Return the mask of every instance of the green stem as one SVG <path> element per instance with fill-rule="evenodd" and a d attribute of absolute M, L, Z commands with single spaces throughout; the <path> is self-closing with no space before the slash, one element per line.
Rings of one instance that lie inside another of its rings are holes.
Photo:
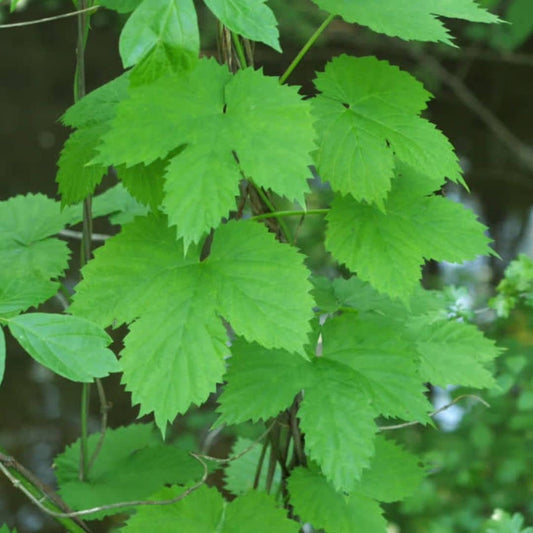
<path fill-rule="evenodd" d="M 239 35 L 232 31 L 231 34 L 235 49 L 237 53 L 237 55 L 241 64 L 241 69 L 248 67 L 245 52 L 239 37 Z"/>
<path fill-rule="evenodd" d="M 273 218 L 278 218 L 270 215 L 277 212 L 275 207 L 268 196 L 265 192 L 261 187 L 254 184 L 256 190 L 261 199 L 271 212 L 272 213 L 265 213 L 251 218 L 256 219 L 260 217 L 264 219 Z M 290 232 L 287 226 L 283 220 L 279 220 L 279 225 L 284 236 L 286 240 L 289 244 L 291 241 L 290 236 Z"/>
<path fill-rule="evenodd" d="M 332 14 L 327 17 L 327 18 L 321 25 L 313 34 L 305 44 L 286 70 L 279 79 L 279 83 L 282 84 L 284 83 L 301 61 L 304 56 L 331 22 L 336 15 Z"/>
<path fill-rule="evenodd" d="M 251 217 L 251 220 L 259 220 L 271 218 L 279 218 L 291 216 L 301 216 L 321 214 L 327 214 L 330 210 L 326 208 L 324 209 L 312 209 L 305 211 L 301 210 L 285 211 L 273 211 L 269 213 L 265 213 Z M 268 204 L 266 205 L 270 208 Z"/>
<path fill-rule="evenodd" d="M 87 12 L 79 12 L 77 23 L 78 30 L 76 54 L 76 67 L 74 83 L 74 101 L 77 102 L 83 98 L 86 92 L 85 75 L 85 51 L 89 28 L 90 17 Z M 82 481 L 87 478 L 89 467 L 88 442 L 88 419 L 90 388 L 90 384 L 84 383 L 82 387 L 80 421 L 81 428 L 80 447 L 79 479 Z M 91 197 L 89 196 L 83 201 L 83 224 L 80 260 L 82 268 L 90 258 L 91 251 L 92 231 L 92 206 Z M 79 7 L 82 11 L 93 5 L 94 0 L 79 0 Z"/>

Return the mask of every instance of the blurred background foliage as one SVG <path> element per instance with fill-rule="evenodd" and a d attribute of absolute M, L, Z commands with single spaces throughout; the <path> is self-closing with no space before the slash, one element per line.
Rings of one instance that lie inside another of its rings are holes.
<path fill-rule="evenodd" d="M 313 94 L 312 77 L 331 56 L 344 52 L 359 56 L 374 54 L 415 74 L 437 96 L 426 113 L 455 144 L 472 196 L 450 186 L 446 193 L 473 208 L 488 226 L 500 259 L 490 257 L 466 265 L 428 264 L 423 280 L 427 288 L 445 288 L 452 319 L 474 321 L 508 350 L 495 363 L 498 388 L 483 396 L 490 407 L 471 397 L 460 402 L 436 418 L 436 428 L 413 427 L 397 430 L 396 437 L 423 456 L 430 474 L 417 493 L 407 501 L 387 506 L 392 531 L 411 533 L 532 533 L 533 517 L 533 249 L 533 105 L 533 0 L 483 0 L 479 1 L 510 23 L 491 27 L 448 21 L 460 48 L 404 42 L 376 34 L 367 29 L 335 20 L 296 72 L 291 82 L 303 85 L 303 94 Z M 56 121 L 71 103 L 76 31 L 74 18 L 51 23 L 0 31 L 0 98 L 2 113 L 0 124 L 0 199 L 27 192 L 44 192 L 54 197 L 56 161 L 67 132 Z M 49 467 L 53 457 L 78 435 L 78 388 L 38 368 L 27 357 L 11 358 L 0 394 L 0 405 L 18 405 L 17 410 L 0 409 L 0 444 L 49 483 L 55 482 Z M 269 0 L 279 19 L 283 56 L 258 44 L 255 57 L 268 74 L 279 74 L 326 16 L 308 0 Z M 121 73 L 116 41 L 125 17 L 100 9 L 93 17 L 88 51 L 87 78 L 90 90 Z M 208 430 L 213 418 L 212 411 L 199 409 L 175 422 L 171 437 L 221 455 L 228 453 L 238 432 L 240 439 L 256 439 L 262 428 L 246 425 L 214 434 Z M 18 525 L 19 531 L 59 531 L 5 484 L 0 484 L 0 521 Z M 323 219 L 309 216 L 303 221 L 293 221 L 299 244 L 309 256 L 309 266 L 317 273 L 332 275 L 338 270 L 322 247 Z M 74 9 L 69 0 L 19 0 L 16 12 L 9 14 L 10 0 L 0 1 L 0 24 L 57 15 Z M 113 409 L 110 415 L 114 426 L 129 422 L 136 414 L 120 385 L 111 381 Z M 216 53 L 216 23 L 201 1 L 197 1 L 206 55 Z M 309 208 L 327 206 L 330 190 L 317 178 L 308 200 Z M 431 390 L 436 408 L 472 391 Z M 99 417 L 95 406 L 91 428 L 98 429 Z M 222 485 L 223 480 L 214 476 L 213 482 Z M 96 230 L 117 231 L 109 226 Z"/>

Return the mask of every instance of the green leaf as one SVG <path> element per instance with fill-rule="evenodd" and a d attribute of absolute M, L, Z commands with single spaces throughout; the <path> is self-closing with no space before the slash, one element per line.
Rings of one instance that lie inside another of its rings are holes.
<path fill-rule="evenodd" d="M 122 361 L 127 388 L 133 393 L 133 402 L 141 402 L 141 413 L 155 411 L 157 423 L 162 428 L 180 412 L 184 412 L 190 404 L 204 401 L 221 379 L 224 369 L 222 358 L 227 353 L 226 334 L 219 317 L 223 317 L 230 322 L 236 333 L 266 346 L 302 352 L 312 314 L 312 301 L 308 293 L 310 288 L 302 258 L 292 247 L 278 243 L 265 227 L 254 222 L 228 222 L 215 233 L 210 256 L 201 263 L 198 258 L 200 249 L 192 249 L 184 258 L 183 245 L 176 240 L 174 230 L 168 228 L 164 217 L 149 216 L 137 219 L 95 252 L 95 258 L 83 269 L 84 279 L 78 286 L 71 310 L 74 314 L 87 317 L 104 326 L 114 323 L 130 323 L 130 333 L 126 338 Z"/>
<path fill-rule="evenodd" d="M 274 14 L 269 7 L 265 5 L 265 0 L 206 0 L 205 3 L 220 21 L 231 30 L 250 40 L 262 42 L 275 49 L 276 51 L 281 52 L 281 48 L 279 42 L 279 33 L 277 29 L 277 22 Z"/>
<path fill-rule="evenodd" d="M 31 306 L 35 306 L 51 297 L 57 292 L 58 284 L 55 280 L 61 276 L 67 267 L 70 253 L 65 242 L 50 237 L 63 229 L 69 215 L 60 211 L 59 203 L 42 195 L 15 196 L 7 201 L 0 202 L 0 313 L 5 314 L 22 311 Z"/>
<path fill-rule="evenodd" d="M 405 40 L 414 40 L 436 42 L 442 42 L 453 46 L 447 29 L 437 17 L 454 18 L 486 23 L 494 23 L 499 21 L 498 17 L 489 13 L 477 5 L 475 0 L 448 0 L 444 2 L 440 0 L 383 0 L 379 2 L 372 0 L 362 0 L 355 2 L 349 2 L 345 0 L 312 0 L 315 4 L 328 12 L 342 16 L 346 21 L 368 26 L 373 30 L 394 37 L 399 37 Z"/>
<path fill-rule="evenodd" d="M 243 533 L 243 525 L 246 525 L 246 529 L 255 533 L 271 533 L 274 531 L 277 533 L 297 533 L 301 530 L 298 523 L 288 519 L 286 510 L 276 507 L 273 498 L 267 494 L 255 491 L 250 492 L 233 500 L 227 507 L 225 523 L 221 533 Z"/>
<path fill-rule="evenodd" d="M 247 530 L 259 533 L 270 533 L 274 531 L 281 533 L 298 533 L 299 525 L 286 517 L 286 510 L 276 508 L 272 498 L 266 494 L 253 491 L 227 503 L 216 489 L 203 486 L 186 497 L 173 505 L 140 507 L 135 515 L 129 519 L 127 525 L 123 530 L 127 533 L 144 533 L 148 531 L 156 531 L 160 533 L 175 533 L 177 523 L 180 530 L 189 533 L 203 533 L 215 531 L 221 533 L 242 533 L 244 524 Z M 170 499 L 179 495 L 184 490 L 179 487 L 164 488 L 152 497 L 159 499 Z"/>
<path fill-rule="evenodd" d="M 128 75 L 124 74 L 90 93 L 68 109 L 62 118 L 64 124 L 78 129 L 66 141 L 58 162 L 58 172 L 56 178 L 63 205 L 76 203 L 82 201 L 87 195 L 91 194 L 107 172 L 108 165 L 92 164 L 88 163 L 97 155 L 96 148 L 100 141 L 100 137 L 109 128 L 109 121 L 113 118 L 118 102 L 126 98 L 129 81 Z"/>
<path fill-rule="evenodd" d="M 327 320 L 322 329 L 323 341 L 323 357 L 337 361 L 352 368 L 357 376 L 357 381 L 363 388 L 375 410 L 381 415 L 425 422 L 430 420 L 428 414 L 433 408 L 425 396 L 425 388 L 421 382 L 416 361 L 417 352 L 414 345 L 408 340 L 404 327 L 390 319 L 382 317 L 366 317 L 346 314 Z"/>
<path fill-rule="evenodd" d="M 121 224 L 132 221 L 137 216 L 144 215 L 148 212 L 148 208 L 140 203 L 123 187 L 121 183 L 117 184 L 101 194 L 96 196 L 92 200 L 92 212 L 93 218 L 110 215 L 110 221 L 114 224 Z"/>
<path fill-rule="evenodd" d="M 379 291 L 406 302 L 417 286 L 421 276 L 421 266 L 425 260 L 460 262 L 473 259 L 482 254 L 490 253 L 489 240 L 484 234 L 485 227 L 478 222 L 473 213 L 461 205 L 441 196 L 428 196 L 418 190 L 413 172 L 409 171 L 397 177 L 382 210 L 370 205 L 358 202 L 349 196 L 335 198 L 327 218 L 329 223 L 326 238 L 326 246 L 334 257 Z"/>
<path fill-rule="evenodd" d="M 443 134 L 418 114 L 425 108 L 430 95 L 415 78 L 384 61 L 380 61 L 373 57 L 358 58 L 342 55 L 328 63 L 324 72 L 317 75 L 315 85 L 322 94 L 313 100 L 313 107 L 319 144 L 316 160 L 319 174 L 331 183 L 333 189 L 344 194 L 351 194 L 356 200 L 364 200 L 381 205 L 390 189 L 395 167 L 395 158 L 415 168 L 431 182 L 433 190 L 438 189 L 446 177 L 454 181 L 460 181 L 460 169 L 452 146 Z"/>
<path fill-rule="evenodd" d="M 96 377 L 103 377 L 112 372 L 120 372 L 120 367 L 113 353 L 105 347 L 111 342 L 111 338 L 101 329 L 86 319 L 65 315 L 46 313 L 29 313 L 9 319 L 8 325 L 11 332 L 21 345 L 35 360 L 59 375 L 74 381 L 90 382 Z"/>
<path fill-rule="evenodd" d="M 233 457 L 247 450 L 242 456 L 237 459 L 230 462 L 224 470 L 225 480 L 224 484 L 226 489 L 234 495 L 239 496 L 253 489 L 256 473 L 261 456 L 263 444 L 262 442 L 256 443 L 254 447 L 249 449 L 254 443 L 254 441 L 239 436 L 232 447 L 230 457 Z M 278 464 L 276 467 L 271 488 L 271 492 L 275 494 L 280 490 L 281 484 L 281 471 Z M 256 490 L 265 491 L 268 472 L 268 468 L 263 468 L 260 475 Z"/>
<path fill-rule="evenodd" d="M 201 60 L 193 71 L 181 76 L 168 76 L 148 85 L 131 90 L 131 98 L 120 105 L 111 129 L 104 137 L 95 161 L 106 164 L 147 165 L 158 159 L 165 159 L 169 153 L 181 147 L 170 159 L 165 176 L 163 207 L 172 223 L 177 226 L 178 237 L 184 237 L 186 248 L 190 242 L 197 242 L 235 207 L 235 196 L 239 194 L 238 186 L 243 174 L 252 178 L 257 184 L 302 203 L 307 188 L 308 166 L 311 162 L 309 154 L 313 148 L 313 132 L 309 104 L 303 101 L 294 87 L 280 86 L 276 78 L 264 76 L 261 72 L 247 69 L 231 76 L 226 67 L 219 65 L 213 60 Z"/>
<path fill-rule="evenodd" d="M 267 420 L 290 406 L 296 396 L 309 382 L 310 364 L 300 357 L 282 350 L 268 350 L 254 343 L 250 344 L 238 339 L 232 343 L 232 356 L 229 362 L 229 368 L 225 378 L 226 383 L 224 390 L 219 399 L 221 416 L 217 423 L 235 424 L 249 420 L 256 421 L 260 419 Z M 258 384 L 261 388 L 261 394 L 257 394 Z"/>
<path fill-rule="evenodd" d="M 375 454 L 371 461 L 370 467 L 364 471 L 361 479 L 357 486 L 356 490 L 372 498 L 385 502 L 392 502 L 402 500 L 414 493 L 424 478 L 425 473 L 418 463 L 418 458 L 407 452 L 397 444 L 378 435 L 375 442 Z"/>
<path fill-rule="evenodd" d="M 86 481 L 79 481 L 80 440 L 76 441 L 54 459 L 55 471 L 60 487 L 60 494 L 73 509 L 82 509 L 114 503 L 148 499 L 153 493 L 168 483 L 187 483 L 193 480 L 199 480 L 202 475 L 202 466 L 185 451 L 174 446 L 162 444 L 151 424 L 132 424 L 132 425 L 115 429 L 107 429 L 105 440 L 90 471 Z M 89 436 L 87 448 L 90 457 L 95 450 L 101 435 L 97 433 Z M 91 519 L 132 510 L 132 508 L 119 508 L 90 515 Z"/>
<path fill-rule="evenodd" d="M 56 180 L 63 204 L 70 204 L 79 202 L 92 193 L 107 172 L 107 167 L 100 165 L 86 165 L 97 154 L 96 149 L 101 136 L 107 129 L 106 123 L 93 126 L 85 127 L 76 131 L 69 136 L 61 152 L 58 162 L 58 169 Z"/>
<path fill-rule="evenodd" d="M 114 10 L 120 13 L 128 13 L 134 11 L 140 4 L 143 0 L 99 0 L 99 5 L 100 5 L 109 9 Z"/>
<path fill-rule="evenodd" d="M 192 0 L 143 0 L 128 19 L 121 33 L 119 44 L 119 48 L 124 68 L 135 66 L 131 74 L 132 84 L 151 82 L 166 74 L 187 71 L 195 64 L 199 55 L 200 43 L 198 24 L 196 10 Z"/>
<path fill-rule="evenodd" d="M 493 387 L 495 383 L 490 371 L 486 368 L 486 364 L 501 353 L 501 349 L 496 347 L 494 341 L 485 337 L 475 326 L 459 322 L 438 322 L 430 323 L 423 319 L 413 321 L 411 325 L 413 338 L 420 356 L 420 372 L 422 379 L 443 387 L 451 384 L 483 388 Z"/>
<path fill-rule="evenodd" d="M 145 533 L 149 531 L 156 531 L 160 533 L 175 533 L 177 524 L 181 531 L 189 533 L 223 532 L 219 525 L 224 519 L 225 502 L 220 494 L 216 489 L 203 486 L 172 505 L 158 506 L 147 506 L 139 507 L 136 513 L 128 519 L 127 524 L 122 530 L 126 533 Z M 176 497 L 184 492 L 185 487 L 175 487 L 164 488 L 152 495 L 150 499 L 163 500 L 168 500 Z"/>
<path fill-rule="evenodd" d="M 298 467 L 291 472 L 288 484 L 291 504 L 302 522 L 310 522 L 314 528 L 324 529 L 329 532 L 354 532 L 383 533 L 388 525 L 382 515 L 382 511 L 377 503 L 366 496 L 354 493 L 348 495 L 337 492 L 319 472 L 302 467 Z"/>
<path fill-rule="evenodd" d="M 314 362 L 314 380 L 305 390 L 304 398 L 299 411 L 300 425 L 305 434 L 306 450 L 311 458 L 319 464 L 323 473 L 338 491 L 350 491 L 361 476 L 362 470 L 367 467 L 374 452 L 374 442 L 376 427 L 374 421 L 375 412 L 360 384 L 360 379 L 355 371 L 348 366 L 323 358 L 316 358 Z"/>
<path fill-rule="evenodd" d="M 0 325 L 0 386 L 1 384 L 4 376 L 6 359 L 6 349 L 5 336 L 3 330 L 3 329 Z"/>

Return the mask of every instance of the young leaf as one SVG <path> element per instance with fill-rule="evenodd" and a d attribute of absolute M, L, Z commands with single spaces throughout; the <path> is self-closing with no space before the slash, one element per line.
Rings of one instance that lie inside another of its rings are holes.
<path fill-rule="evenodd" d="M 221 416 L 217 423 L 235 424 L 249 420 L 256 421 L 260 419 L 267 420 L 290 406 L 298 392 L 305 388 L 310 378 L 311 364 L 300 357 L 282 350 L 268 350 L 254 343 L 250 344 L 238 339 L 232 343 L 232 356 L 229 362 L 229 369 L 225 377 L 226 383 L 224 390 L 219 399 Z"/>
<path fill-rule="evenodd" d="M 314 380 L 305 390 L 304 398 L 299 411 L 302 429 L 305 434 L 306 450 L 311 458 L 319 464 L 323 473 L 338 491 L 350 491 L 361 474 L 363 469 L 368 467 L 370 459 L 374 452 L 374 442 L 376 427 L 374 421 L 375 411 L 361 386 L 358 374 L 348 366 L 323 358 L 316 358 L 314 362 Z"/>
<path fill-rule="evenodd" d="M 212 60 L 201 60 L 195 69 L 185 75 L 164 77 L 149 85 L 131 89 L 131 98 L 120 105 L 111 129 L 104 137 L 96 162 L 107 164 L 148 164 L 159 158 L 164 159 L 173 149 L 182 148 L 177 154 L 172 154 L 165 176 L 165 194 L 163 205 L 171 223 L 177 225 L 178 237 L 184 237 L 186 247 L 191 242 L 198 242 L 210 228 L 218 226 L 221 220 L 235 205 L 235 198 L 242 175 L 249 176 L 259 185 L 272 189 L 277 193 L 302 202 L 307 187 L 308 165 L 312 162 L 309 154 L 313 149 L 313 132 L 309 104 L 303 101 L 294 87 L 280 86 L 278 80 L 251 69 L 242 70 L 232 77 L 225 67 Z"/>
<path fill-rule="evenodd" d="M 417 353 L 415 347 L 407 337 L 404 326 L 384 317 L 372 316 L 357 316 L 349 313 L 327 320 L 322 329 L 323 341 L 323 357 L 337 361 L 352 368 L 375 410 L 380 414 L 387 417 L 395 417 L 423 422 L 429 422 L 428 413 L 433 409 L 424 394 L 425 389 L 420 379 L 416 362 Z"/>
<path fill-rule="evenodd" d="M 130 327 L 131 333 L 126 337 L 123 357 L 124 379 L 136 402 L 141 402 L 142 413 L 154 410 L 161 428 L 179 412 L 184 412 L 192 402 L 198 403 L 205 400 L 221 379 L 224 367 L 222 359 L 228 350 L 225 344 L 226 334 L 218 317 L 222 316 L 230 322 L 236 333 L 266 346 L 294 351 L 303 351 L 312 311 L 307 272 L 295 250 L 277 242 L 264 226 L 253 222 L 231 222 L 219 228 L 214 237 L 210 256 L 200 263 L 198 249 L 192 249 L 185 258 L 182 243 L 175 240 L 175 231 L 168 228 L 164 217 L 149 216 L 137 219 L 95 253 L 95 258 L 84 270 L 84 279 L 78 286 L 71 309 L 74 314 L 87 317 L 104 326 L 110 325 L 115 320 L 119 323 L 129 323 L 137 319 Z"/>
<path fill-rule="evenodd" d="M 401 447 L 392 441 L 378 435 L 375 442 L 375 454 L 371 461 L 370 467 L 364 471 L 361 480 L 357 483 L 356 491 L 383 502 L 392 502 L 404 499 L 415 491 L 425 477 L 424 469 L 418 465 L 418 458 L 407 452 Z"/>
<path fill-rule="evenodd" d="M 436 42 L 441 42 L 454 46 L 447 29 L 437 17 L 455 18 L 486 23 L 494 23 L 499 21 L 498 17 L 489 13 L 477 5 L 475 0 L 448 0 L 444 2 L 440 0 L 383 0 L 379 2 L 372 0 L 359 0 L 355 2 L 348 2 L 344 0 L 312 0 L 316 5 L 329 12 L 342 16 L 346 21 L 368 26 L 373 30 L 394 37 L 399 37 L 406 40 L 414 40 Z"/>
<path fill-rule="evenodd" d="M 387 524 L 382 515 L 382 511 L 377 503 L 364 495 L 353 493 L 347 495 L 336 491 L 326 479 L 317 470 L 309 470 L 303 467 L 298 467 L 292 471 L 288 483 L 291 504 L 302 522 L 310 522 L 314 528 L 318 528 L 333 532 L 354 532 L 358 531 L 376 533 L 386 531 Z"/>
<path fill-rule="evenodd" d="M 8 325 L 11 332 L 21 345 L 35 360 L 59 375 L 74 381 L 90 382 L 96 377 L 103 377 L 112 372 L 120 372 L 120 367 L 113 353 L 105 347 L 111 342 L 111 338 L 97 326 L 86 319 L 65 315 L 46 313 L 29 313 L 9 319 Z"/>
<path fill-rule="evenodd" d="M 57 292 L 58 284 L 55 280 L 62 275 L 67 266 L 70 253 L 65 242 L 50 237 L 62 230 L 69 217 L 68 213 L 61 213 L 59 203 L 42 195 L 15 196 L 7 201 L 0 202 L 0 313 L 5 314 L 22 311 L 46 300 Z M 40 221 L 36 225 L 35 220 Z"/>
<path fill-rule="evenodd" d="M 121 33 L 119 44 L 119 49 L 124 68 L 135 66 L 131 73 L 131 80 L 134 85 L 142 83 L 149 83 L 169 73 L 177 73 L 190 70 L 199 57 L 200 41 L 196 9 L 192 0 L 143 0 L 128 19 Z"/>
<path fill-rule="evenodd" d="M 441 196 L 428 196 L 417 189 L 413 175 L 410 171 L 396 178 L 383 210 L 365 203 L 361 203 L 349 196 L 335 198 L 328 216 L 329 224 L 326 237 L 326 245 L 336 259 L 340 261 L 379 291 L 406 301 L 415 289 L 421 276 L 421 266 L 425 260 L 433 259 L 441 261 L 462 262 L 490 252 L 488 245 L 489 240 L 484 234 L 485 227 L 478 222 L 473 213 L 461 205 Z"/>
<path fill-rule="evenodd" d="M 3 329 L 0 325 L 0 386 L 3 380 L 5 370 L 6 354 L 6 347 L 5 338 L 3 330 Z"/>
<path fill-rule="evenodd" d="M 277 29 L 277 22 L 274 14 L 269 7 L 265 5 L 265 0 L 206 0 L 205 3 L 220 21 L 231 30 L 253 41 L 263 42 L 277 51 L 281 52 L 279 41 L 279 33 Z"/>
<path fill-rule="evenodd" d="M 460 181 L 460 169 L 452 146 L 443 134 L 419 115 L 425 107 L 430 95 L 415 78 L 384 61 L 380 61 L 373 57 L 356 58 L 342 55 L 329 62 L 324 72 L 317 75 L 315 85 L 322 94 L 314 99 L 313 106 L 319 143 L 316 159 L 319 175 L 331 183 L 333 189 L 344 194 L 351 194 L 356 200 L 364 200 L 381 205 L 390 189 L 395 167 L 395 158 L 415 168 L 431 182 L 434 190 L 438 189 L 446 177 L 454 181 Z"/>
<path fill-rule="evenodd" d="M 79 481 L 80 440 L 76 441 L 54 459 L 55 471 L 59 483 L 61 496 L 73 509 L 82 509 L 114 503 L 148 499 L 150 495 L 168 483 L 177 483 L 184 484 L 202 478 L 202 466 L 185 451 L 176 447 L 162 444 L 151 424 L 133 424 L 115 429 L 107 429 L 103 445 L 85 481 Z M 92 456 L 100 438 L 98 433 L 88 436 L 87 453 Z M 91 519 L 132 510 L 132 508 L 118 508 L 91 515 Z"/>
<path fill-rule="evenodd" d="M 429 322 L 421 319 L 411 323 L 411 330 L 420 358 L 420 372 L 422 379 L 443 387 L 450 384 L 468 386 L 479 388 L 488 388 L 494 386 L 494 380 L 490 372 L 486 367 L 486 363 L 498 356 L 502 350 L 496 347 L 494 341 L 485 337 L 475 326 L 459 322 L 442 321 L 438 322 Z"/>

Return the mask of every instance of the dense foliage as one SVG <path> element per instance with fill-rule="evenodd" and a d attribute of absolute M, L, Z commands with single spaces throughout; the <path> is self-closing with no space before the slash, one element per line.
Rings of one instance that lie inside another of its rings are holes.
<path fill-rule="evenodd" d="M 391 426 L 407 423 L 432 424 L 433 407 L 428 398 L 428 385 L 494 389 L 493 361 L 502 351 L 473 325 L 451 316 L 442 293 L 421 289 L 421 268 L 427 260 L 461 262 L 491 252 L 485 230 L 473 213 L 439 193 L 447 180 L 463 184 L 457 157 L 448 139 L 422 114 L 431 95 L 412 75 L 378 58 L 341 55 L 331 59 L 314 80 L 315 95 L 305 97 L 297 87 L 285 83 L 297 61 L 280 78 L 266 75 L 254 65 L 254 41 L 281 51 L 275 12 L 262 0 L 205 0 L 219 24 L 219 60 L 201 56 L 197 12 L 193 0 L 102 0 L 100 4 L 127 17 L 118 42 L 125 73 L 77 101 L 61 118 L 73 130 L 59 158 L 57 180 L 61 203 L 38 194 L 16 197 L 0 203 L 0 322 L 35 360 L 66 379 L 86 383 L 118 371 L 140 415 L 153 414 L 155 424 L 133 424 L 89 436 L 85 434 L 55 459 L 59 493 L 66 507 L 51 499 L 44 504 L 73 532 L 85 527 L 78 521 L 120 513 L 126 520 L 123 530 L 187 531 L 297 531 L 306 523 L 332 533 L 385 531 L 388 522 L 380 505 L 405 499 L 422 484 L 428 467 L 391 436 Z M 442 17 L 495 24 L 499 19 L 472 0 L 427 1 L 366 1 L 315 0 L 316 6 L 326 12 L 320 31 L 336 16 L 398 39 L 454 44 Z M 221 461 L 163 440 L 171 424 L 194 406 L 211 405 L 218 403 L 212 431 L 253 422 L 261 435 L 239 435 L 230 457 Z M 83 221 L 83 244 L 91 242 L 90 219 L 108 215 L 120 228 L 87 262 L 65 315 L 32 310 L 59 291 L 71 252 L 57 233 Z M 335 266 L 329 270 L 315 268 L 298 241 L 319 216 L 328 222 L 323 242 Z M 527 292 L 511 273 L 495 306 L 509 310 Z M 123 324 L 129 328 L 118 358 L 109 348 L 110 332 Z M 225 493 L 204 484 L 209 470 L 225 468 Z M 331 202 L 316 207 L 308 202 L 315 187 L 329 187 Z M 90 200 L 110 168 L 118 183 Z M 38 491 L 31 479 L 23 479 L 31 498 Z M 4 466 L 4 474 L 24 478 L 22 471 Z M 69 509 L 85 511 L 70 520 Z M 0 347 L 1 373 L 6 352 Z"/>

